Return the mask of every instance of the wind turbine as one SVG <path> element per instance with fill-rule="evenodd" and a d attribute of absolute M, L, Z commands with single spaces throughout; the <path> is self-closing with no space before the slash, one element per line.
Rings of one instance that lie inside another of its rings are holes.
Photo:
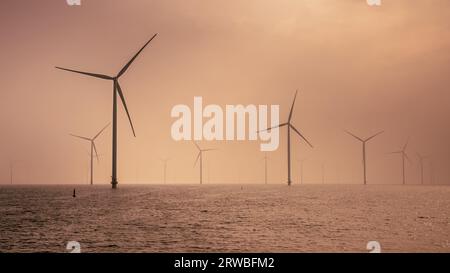
<path fill-rule="evenodd" d="M 129 120 L 134 137 L 136 137 L 135 131 L 126 103 L 119 81 L 120 77 L 125 74 L 125 73 L 138 56 L 144 49 L 158 34 L 154 34 L 154 35 L 132 58 L 119 72 L 116 76 L 110 76 L 106 75 L 80 71 L 59 67 L 55 67 L 58 69 L 71 72 L 80 74 L 105 80 L 109 80 L 113 82 L 113 116 L 112 120 L 113 124 L 112 143 L 112 173 L 111 180 L 112 188 L 116 189 L 118 184 L 117 177 L 117 95 L 119 95 Z"/>
<path fill-rule="evenodd" d="M 419 153 L 417 153 L 417 155 L 419 159 L 420 166 L 421 172 L 421 184 L 424 185 L 424 161 L 429 158 L 429 156 L 425 156 Z"/>
<path fill-rule="evenodd" d="M 203 152 L 206 152 L 215 150 L 217 149 L 201 149 L 199 145 L 195 142 L 193 142 L 198 150 L 199 152 L 197 156 L 196 160 L 194 164 L 194 168 L 196 166 L 198 161 L 200 160 L 200 184 L 203 184 Z"/>
<path fill-rule="evenodd" d="M 17 159 L 10 158 L 9 161 L 9 168 L 10 180 L 10 184 L 13 185 L 14 183 L 14 172 L 17 165 L 18 164 L 22 162 L 21 160 L 17 160 Z"/>
<path fill-rule="evenodd" d="M 403 181 L 403 185 L 406 185 L 406 181 L 405 164 L 405 159 L 411 162 L 411 161 L 407 154 L 406 153 L 406 149 L 409 143 L 409 138 L 408 140 L 404 146 L 403 146 L 402 150 L 389 153 L 392 154 L 401 154 L 402 158 L 402 171 Z"/>
<path fill-rule="evenodd" d="M 298 160 L 297 161 L 299 164 L 300 162 L 300 184 L 304 184 L 304 163 L 307 159 L 305 157 L 304 159 Z"/>
<path fill-rule="evenodd" d="M 379 132 L 365 139 L 363 139 L 359 137 L 348 131 L 345 131 L 345 132 L 361 142 L 362 142 L 362 151 L 363 165 L 364 181 L 364 185 L 367 185 L 366 160 L 366 146 L 367 142 L 371 140 L 381 134 L 385 132 L 383 131 Z"/>
<path fill-rule="evenodd" d="M 265 169 L 264 171 L 265 185 L 269 184 L 268 183 L 268 167 L 267 162 L 268 156 L 267 158 L 267 153 L 265 153 L 264 156 L 264 165 Z"/>
<path fill-rule="evenodd" d="M 435 179 L 435 165 L 434 158 L 431 158 L 430 161 L 430 181 L 433 186 Z"/>
<path fill-rule="evenodd" d="M 296 91 L 289 115 L 287 123 L 283 123 L 273 127 L 263 130 L 261 131 L 266 131 L 286 126 L 287 128 L 287 149 L 288 169 L 288 186 L 292 185 L 291 174 L 291 129 L 295 131 L 312 149 L 313 147 L 309 141 L 293 126 L 291 122 L 296 99 L 298 91 Z"/>
<path fill-rule="evenodd" d="M 164 170 L 164 184 L 168 183 L 167 182 L 166 177 L 167 179 L 167 162 L 171 159 L 167 158 L 163 158 L 165 159 L 159 159 L 162 161 L 164 168 L 163 166 Z"/>
<path fill-rule="evenodd" d="M 103 132 L 109 125 L 108 123 L 102 130 L 101 130 L 92 138 L 85 137 L 77 135 L 71 134 L 70 135 L 76 138 L 77 138 L 91 142 L 90 143 L 90 184 L 93 185 L 93 174 L 94 170 L 93 163 L 94 151 L 95 153 L 95 157 L 97 158 L 97 162 L 99 160 L 98 157 L 97 149 L 96 148 L 95 141 Z"/>
<path fill-rule="evenodd" d="M 322 163 L 321 167 L 322 169 L 322 183 L 324 186 L 325 182 L 325 163 Z"/>
<path fill-rule="evenodd" d="M 10 166 L 10 183 L 12 186 L 13 182 L 13 173 L 14 165 L 13 161 L 8 162 L 10 163 L 9 166 L 10 164 L 9 168 Z"/>
<path fill-rule="evenodd" d="M 88 180 L 90 180 L 91 170 L 91 162 L 89 161 L 87 165 L 87 174 L 86 178 L 87 184 L 91 184 L 92 183 Z M 98 162 L 99 162 L 99 158 L 103 156 L 102 154 L 95 154 L 94 156 L 97 161 Z M 85 153 L 90 157 L 91 157 L 92 153 L 88 152 Z"/>

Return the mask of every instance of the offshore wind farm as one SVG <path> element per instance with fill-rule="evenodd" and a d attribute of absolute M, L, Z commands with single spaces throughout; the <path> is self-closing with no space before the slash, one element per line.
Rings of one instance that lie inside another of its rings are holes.
<path fill-rule="evenodd" d="M 259 7 L 215 1 L 201 5 L 186 1 L 175 7 L 163 1 L 123 4 L 118 2 L 106 8 L 98 3 L 84 4 L 77 10 L 44 2 L 45 11 L 30 3 L 30 10 L 11 1 L 11 15 L 2 11 L 0 29 L 7 37 L 0 54 L 6 65 L 1 72 L 5 95 L 0 108 L 0 216 L 0 252 L 66 252 L 67 241 L 79 241 L 84 252 L 368 252 L 367 241 L 379 241 L 384 252 L 450 252 L 450 150 L 445 144 L 450 136 L 448 95 L 449 79 L 436 71 L 450 72 L 448 46 L 440 38 L 447 33 L 448 17 L 427 15 L 428 21 L 417 16 L 417 11 L 436 10 L 425 4 L 416 3 L 407 7 L 398 3 L 379 8 L 379 13 L 355 3 L 283 0 L 285 8 L 262 2 Z M 345 17 L 349 10 L 363 14 L 366 19 Z M 405 21 L 393 20 L 392 10 L 405 14 Z M 7 28 L 17 17 L 23 17 L 22 25 Z M 419 43 L 405 33 L 416 33 L 425 43 Z M 192 16 L 194 6 L 206 13 Z M 105 91 L 105 82 L 112 86 L 112 94 Z M 427 24 L 428 28 L 418 27 L 419 23 Z M 193 110 L 188 106 L 194 100 Z"/>

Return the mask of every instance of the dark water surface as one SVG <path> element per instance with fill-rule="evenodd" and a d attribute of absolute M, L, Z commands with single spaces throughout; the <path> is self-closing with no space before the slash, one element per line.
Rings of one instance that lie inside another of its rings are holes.
<path fill-rule="evenodd" d="M 116 192 L 105 186 L 0 186 L 0 252 L 66 252 L 67 241 L 80 241 L 82 252 L 332 252 L 366 252 L 367 241 L 379 241 L 384 252 L 450 252 L 450 187 L 392 186 L 311 185 L 286 187 L 282 185 L 256 186 L 232 186 L 214 185 L 192 186 L 128 186 L 122 184 Z M 72 198 L 73 187 L 77 188 L 77 198 Z"/>

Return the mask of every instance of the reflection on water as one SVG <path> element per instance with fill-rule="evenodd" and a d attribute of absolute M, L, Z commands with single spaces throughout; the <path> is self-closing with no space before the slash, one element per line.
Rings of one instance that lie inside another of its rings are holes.
<path fill-rule="evenodd" d="M 263 186 L 229 186 L 214 185 L 192 186 L 122 186 L 114 192 L 107 186 L 77 186 L 77 198 L 72 197 L 73 186 L 0 186 L 0 252 L 65 252 L 67 241 L 79 241 L 83 252 L 355 252 L 368 252 L 365 245 L 370 241 L 379 241 L 384 252 L 450 252 L 450 187 L 390 186 L 351 186 L 347 185 L 301 186 L 288 187 L 283 185 Z"/>

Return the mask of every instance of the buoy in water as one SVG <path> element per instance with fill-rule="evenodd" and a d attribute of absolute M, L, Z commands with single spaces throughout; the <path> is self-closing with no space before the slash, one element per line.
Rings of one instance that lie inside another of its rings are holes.
<path fill-rule="evenodd" d="M 73 198 L 77 197 L 76 196 L 76 190 L 74 188 L 73 193 Z"/>

